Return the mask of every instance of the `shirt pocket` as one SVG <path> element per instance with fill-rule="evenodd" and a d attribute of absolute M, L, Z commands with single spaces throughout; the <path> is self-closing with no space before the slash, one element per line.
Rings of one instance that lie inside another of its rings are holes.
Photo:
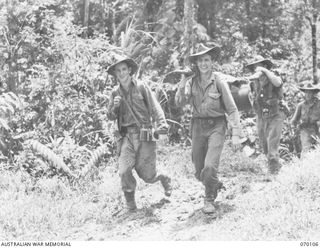
<path fill-rule="evenodd" d="M 208 110 L 212 110 L 219 111 L 221 107 L 220 101 L 221 97 L 221 94 L 218 92 L 209 92 L 208 95 L 206 103 L 206 107 Z"/>
<path fill-rule="evenodd" d="M 208 95 L 209 97 L 215 100 L 218 100 L 221 96 L 221 94 L 217 92 L 209 92 Z"/>
<path fill-rule="evenodd" d="M 133 108 L 134 108 L 137 115 L 141 116 L 141 117 L 146 115 L 148 112 L 148 106 L 147 108 L 145 100 L 143 96 L 140 92 L 138 92 L 133 94 L 132 93 L 132 98 Z"/>
<path fill-rule="evenodd" d="M 143 97 L 141 93 L 137 92 L 136 92 L 132 94 L 132 99 L 135 100 L 139 100 L 137 101 L 143 100 Z"/>

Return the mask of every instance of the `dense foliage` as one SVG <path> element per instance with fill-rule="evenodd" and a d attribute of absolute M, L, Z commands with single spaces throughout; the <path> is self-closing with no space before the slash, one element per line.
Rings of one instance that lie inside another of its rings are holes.
<path fill-rule="evenodd" d="M 110 91 L 114 84 L 113 79 L 108 76 L 105 69 L 113 60 L 113 56 L 120 53 L 125 53 L 133 57 L 139 64 L 138 77 L 146 81 L 158 92 L 171 125 L 170 141 L 174 142 L 187 140 L 187 125 L 189 114 L 174 106 L 173 98 L 176 87 L 160 83 L 164 74 L 174 69 L 186 67 L 185 58 L 200 41 L 209 45 L 213 42 L 222 44 L 221 70 L 236 76 L 243 75 L 243 66 L 254 54 L 261 54 L 276 60 L 277 70 L 285 82 L 286 94 L 292 111 L 301 97 L 295 86 L 300 81 L 311 80 L 314 72 L 311 40 L 312 26 L 308 21 L 319 9 L 319 4 L 313 5 L 309 1 L 279 0 L 252 1 L 246 0 L 146 0 L 73 0 L 0 0 L 0 77 L 2 94 L 0 101 L 0 143 L 2 167 L 15 170 L 23 168 L 35 176 L 52 175 L 52 167 L 55 163 L 52 154 L 43 149 L 34 150 L 30 144 L 30 139 L 36 140 L 50 148 L 67 166 L 75 171 L 80 171 L 90 159 L 91 151 L 104 145 L 110 152 L 96 154 L 93 165 L 97 165 L 100 158 L 105 159 L 114 152 L 113 123 L 106 118 L 106 108 Z M 48 167 L 39 156 L 52 163 Z M 191 34 L 185 32 L 191 24 Z"/>

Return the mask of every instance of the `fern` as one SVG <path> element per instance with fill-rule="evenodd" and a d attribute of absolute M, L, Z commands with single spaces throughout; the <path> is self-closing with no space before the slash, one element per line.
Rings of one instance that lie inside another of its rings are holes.
<path fill-rule="evenodd" d="M 14 93 L 10 92 L 6 93 L 2 93 L 4 94 L 0 95 L 0 128 L 4 128 L 6 130 L 10 130 L 10 128 L 8 124 L 8 119 L 14 114 L 15 110 L 21 107 L 21 103 L 19 99 Z"/>
<path fill-rule="evenodd" d="M 107 145 L 102 145 L 92 152 L 92 154 L 87 164 L 83 169 L 80 176 L 85 177 L 92 168 L 97 165 L 102 156 L 103 156 L 106 154 L 110 155 L 111 153 Z"/>
<path fill-rule="evenodd" d="M 75 178 L 76 176 L 63 161 L 62 158 L 61 158 L 50 149 L 44 145 L 39 142 L 35 140 L 29 140 L 28 142 L 31 147 L 32 150 L 38 153 L 45 159 L 54 167 L 57 169 L 60 169 L 70 176 Z"/>

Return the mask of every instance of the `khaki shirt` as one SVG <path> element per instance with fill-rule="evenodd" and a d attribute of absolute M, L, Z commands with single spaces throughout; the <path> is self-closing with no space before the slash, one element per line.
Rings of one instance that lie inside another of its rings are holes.
<path fill-rule="evenodd" d="M 251 82 L 253 92 L 252 96 L 254 100 L 253 103 L 253 108 L 259 118 L 268 118 L 278 114 L 280 110 L 280 105 L 279 107 L 280 100 L 283 96 L 280 96 L 280 92 L 282 84 L 282 81 L 280 77 L 275 76 L 273 72 L 269 71 L 268 70 L 269 76 L 262 72 L 259 72 L 253 75 L 253 77 L 257 76 L 257 78 Z M 267 111 L 264 115 L 264 113 L 267 109 Z"/>
<path fill-rule="evenodd" d="M 293 118 L 291 119 L 291 123 L 295 125 L 300 121 L 302 122 L 300 123 L 311 124 L 320 124 L 320 101 L 317 97 L 311 103 L 307 103 L 306 101 L 299 103 L 295 111 Z"/>
<path fill-rule="evenodd" d="M 191 104 L 193 108 L 193 118 L 203 118 L 218 117 L 225 116 L 227 113 L 229 117 L 228 120 L 232 129 L 233 135 L 240 135 L 240 120 L 239 113 L 233 98 L 230 90 L 228 84 L 221 79 L 223 74 L 221 73 L 213 73 L 210 80 L 205 87 L 202 87 L 199 82 L 199 78 L 193 78 L 188 81 L 185 88 L 179 87 L 176 96 L 176 101 L 177 105 L 181 106 L 187 103 Z M 185 91 L 187 86 L 187 92 Z M 189 91 L 188 87 L 190 87 Z"/>
<path fill-rule="evenodd" d="M 118 120 L 118 126 L 128 126 L 134 124 L 148 126 L 150 127 L 153 122 L 157 122 L 157 124 L 162 125 L 167 125 L 164 113 L 159 103 L 155 97 L 151 90 L 147 85 L 142 82 L 138 82 L 133 80 L 131 85 L 127 94 L 125 94 L 123 89 L 118 86 L 112 91 L 109 102 L 107 115 L 110 120 Z M 113 102 L 114 98 L 119 95 L 124 99 L 125 99 L 130 106 L 139 122 L 139 124 L 132 115 L 126 104 L 122 99 L 120 106 L 121 107 L 115 108 Z"/>

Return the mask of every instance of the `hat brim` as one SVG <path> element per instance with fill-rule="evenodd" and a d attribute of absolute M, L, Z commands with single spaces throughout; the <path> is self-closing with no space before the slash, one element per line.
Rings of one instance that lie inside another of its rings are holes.
<path fill-rule="evenodd" d="M 135 74 L 136 73 L 138 69 L 138 65 L 137 64 L 133 59 L 127 58 L 122 60 L 121 60 L 113 64 L 107 68 L 107 72 L 113 76 L 115 76 L 115 68 L 118 64 L 123 63 L 129 64 L 128 65 L 131 69 L 131 75 Z"/>
<path fill-rule="evenodd" d="M 269 70 L 271 68 L 275 65 L 274 64 L 271 60 L 267 59 L 261 59 L 263 60 L 258 60 L 253 62 L 246 65 L 246 69 L 247 68 L 250 70 L 252 70 L 256 64 L 262 63 L 266 65 Z"/>
<path fill-rule="evenodd" d="M 197 58 L 200 56 L 207 54 L 209 54 L 216 57 L 219 57 L 221 50 L 221 48 L 217 46 L 218 47 L 214 47 L 204 51 L 190 55 L 188 58 L 191 63 L 195 63 Z"/>

